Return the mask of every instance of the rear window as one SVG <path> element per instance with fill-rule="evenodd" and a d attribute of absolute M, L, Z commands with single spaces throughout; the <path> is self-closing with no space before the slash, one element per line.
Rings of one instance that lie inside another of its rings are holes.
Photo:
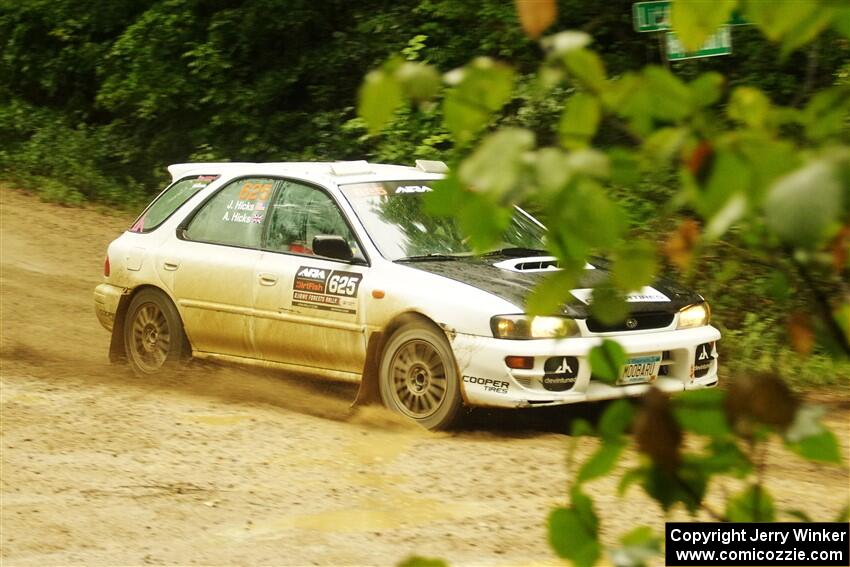
<path fill-rule="evenodd" d="M 203 175 L 180 180 L 168 187 L 150 204 L 129 229 L 131 232 L 146 233 L 155 229 L 171 216 L 176 210 L 199 191 L 218 178 L 218 175 Z"/>

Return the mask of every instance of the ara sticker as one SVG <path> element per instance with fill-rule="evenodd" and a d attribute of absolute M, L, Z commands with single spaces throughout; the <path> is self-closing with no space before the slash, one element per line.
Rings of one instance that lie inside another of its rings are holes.
<path fill-rule="evenodd" d="M 362 278 L 362 274 L 307 266 L 302 266 L 297 271 L 293 286 L 293 306 L 354 314 L 357 309 L 357 295 Z"/>

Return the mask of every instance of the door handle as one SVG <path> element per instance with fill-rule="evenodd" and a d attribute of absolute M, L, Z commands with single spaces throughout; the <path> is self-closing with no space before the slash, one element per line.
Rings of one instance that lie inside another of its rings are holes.
<path fill-rule="evenodd" d="M 272 274 L 268 273 L 260 273 L 258 276 L 260 284 L 267 286 L 272 286 L 276 284 L 278 280 L 278 277 Z"/>
<path fill-rule="evenodd" d="M 163 267 L 164 269 L 169 271 L 173 271 L 177 270 L 179 266 L 179 262 L 171 260 L 165 260 L 163 263 Z"/>

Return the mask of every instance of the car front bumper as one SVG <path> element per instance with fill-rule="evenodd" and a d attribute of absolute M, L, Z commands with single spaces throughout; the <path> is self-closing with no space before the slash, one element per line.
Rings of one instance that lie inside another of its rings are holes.
<path fill-rule="evenodd" d="M 110 331 L 113 327 L 116 313 L 117 313 L 121 297 L 129 291 L 125 288 L 106 283 L 101 283 L 96 287 L 94 292 L 95 312 L 99 321 L 103 327 Z"/>
<path fill-rule="evenodd" d="M 717 384 L 718 357 L 715 343 L 720 339 L 720 332 L 710 325 L 691 329 L 624 334 L 613 336 L 580 337 L 563 339 L 508 340 L 457 333 L 451 340 L 462 379 L 461 384 L 464 399 L 470 406 L 525 407 L 564 404 L 636 396 L 644 392 L 653 384 L 661 390 L 671 392 L 711 387 Z M 643 355 L 661 354 L 663 358 L 660 375 L 649 383 L 615 386 L 593 378 L 589 360 L 590 350 L 601 343 L 604 338 L 616 340 L 631 358 Z M 569 358 L 573 374 L 556 387 L 561 391 L 552 391 L 553 386 L 544 384 L 544 376 L 548 381 L 559 376 L 551 372 L 554 364 L 550 361 L 549 372 L 545 369 L 548 360 Z M 504 358 L 511 356 L 533 357 L 533 368 L 526 370 L 508 368 Z"/>

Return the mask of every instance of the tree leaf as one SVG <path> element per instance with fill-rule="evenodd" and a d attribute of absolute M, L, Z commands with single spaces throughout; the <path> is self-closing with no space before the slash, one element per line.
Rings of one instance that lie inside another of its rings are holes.
<path fill-rule="evenodd" d="M 698 462 L 686 462 L 679 468 L 677 476 L 654 464 L 648 469 L 643 481 L 644 490 L 652 498 L 666 511 L 679 502 L 683 503 L 690 513 L 694 513 L 698 510 L 703 499 L 708 485 L 708 476 Z"/>
<path fill-rule="evenodd" d="M 842 458 L 839 446 L 835 435 L 831 431 L 825 430 L 818 434 L 808 436 L 795 443 L 785 443 L 789 449 L 808 460 L 818 462 L 838 464 L 842 463 Z"/>
<path fill-rule="evenodd" d="M 622 367 L 626 361 L 626 354 L 623 348 L 616 341 L 608 339 L 604 339 L 601 344 L 592 348 L 589 356 L 592 372 L 594 377 L 610 383 L 614 382 L 618 379 Z"/>
<path fill-rule="evenodd" d="M 807 355 L 811 352 L 814 346 L 815 338 L 811 323 L 811 315 L 807 312 L 801 311 L 797 311 L 790 316 L 787 323 L 788 337 L 792 347 L 798 354 Z"/>
<path fill-rule="evenodd" d="M 745 14 L 746 18 L 758 26 L 764 35 L 772 41 L 777 42 L 794 28 L 800 22 L 807 20 L 812 14 L 821 9 L 820 4 L 811 2 L 801 2 L 797 0 L 773 0 L 769 2 L 761 1 L 750 1 L 745 4 L 746 10 Z"/>
<path fill-rule="evenodd" d="M 766 124 L 770 110 L 770 102 L 766 95 L 760 90 L 754 87 L 742 86 L 735 89 L 732 93 L 727 109 L 727 113 L 731 119 L 744 124 L 752 128 L 763 128 Z"/>
<path fill-rule="evenodd" d="M 612 280 L 618 289 L 625 292 L 637 290 L 650 283 L 654 280 L 658 266 L 655 247 L 649 242 L 645 240 L 635 239 L 626 242 L 616 250 L 613 259 Z"/>
<path fill-rule="evenodd" d="M 613 286 L 609 284 L 601 284 L 594 288 L 592 294 L 592 301 L 590 306 L 592 315 L 602 323 L 608 325 L 612 325 L 624 321 L 628 313 L 628 305 L 622 293 Z"/>
<path fill-rule="evenodd" d="M 559 557 L 572 561 L 578 567 L 592 567 L 600 557 L 601 550 L 596 531 L 592 526 L 583 521 L 580 514 L 573 508 L 556 508 L 550 514 L 548 520 L 548 531 L 550 545 Z"/>
<path fill-rule="evenodd" d="M 604 441 L 618 441 L 629 427 L 634 416 L 634 409 L 629 401 L 621 399 L 611 402 L 605 410 L 600 418 L 599 425 L 599 432 Z"/>
<path fill-rule="evenodd" d="M 824 426 L 821 419 L 825 412 L 823 407 L 815 405 L 804 405 L 797 409 L 793 421 L 784 434 L 786 447 L 804 458 L 812 461 L 839 464 L 842 462 L 841 452 L 835 435 Z"/>
<path fill-rule="evenodd" d="M 681 80 L 666 69 L 655 65 L 645 67 L 644 72 L 651 94 L 650 102 L 652 115 L 661 120 L 676 122 L 690 115 L 694 109 L 694 104 L 691 90 Z"/>
<path fill-rule="evenodd" d="M 534 147 L 534 134 L 528 130 L 516 128 L 503 128 L 488 136 L 480 143 L 472 155 L 463 161 L 459 169 L 459 178 L 464 185 L 475 191 L 488 193 L 499 199 L 516 190 L 522 177 L 526 153 Z"/>
<path fill-rule="evenodd" d="M 713 438 L 707 446 L 707 454 L 699 456 L 696 460 L 707 474 L 724 474 L 740 478 L 744 477 L 751 472 L 753 466 L 747 457 L 740 449 L 732 438 Z"/>
<path fill-rule="evenodd" d="M 710 35 L 714 33 L 729 20 L 732 11 L 736 6 L 738 0 L 715 0 L 708 2 L 701 0 L 676 0 L 672 5 L 671 21 L 673 30 L 678 36 L 680 41 L 687 51 L 697 51 L 702 47 Z"/>
<path fill-rule="evenodd" d="M 722 97 L 722 90 L 725 80 L 722 74 L 715 72 L 708 72 L 700 75 L 688 84 L 693 102 L 700 107 L 707 107 L 717 102 Z"/>
<path fill-rule="evenodd" d="M 605 68 L 601 58 L 594 52 L 583 48 L 565 51 L 562 59 L 570 75 L 589 91 L 598 92 L 604 89 L 606 80 Z"/>
<path fill-rule="evenodd" d="M 542 45 L 549 53 L 549 57 L 560 57 L 569 51 L 583 48 L 590 44 L 592 40 L 591 36 L 584 32 L 572 30 L 566 30 L 547 37 L 540 41 Z"/>
<path fill-rule="evenodd" d="M 402 90 L 395 78 L 381 70 L 374 70 L 367 74 L 360 89 L 358 104 L 358 114 L 365 122 L 370 132 L 374 134 L 380 131 L 390 119 L 402 101 Z"/>
<path fill-rule="evenodd" d="M 575 271 L 565 270 L 560 270 L 546 276 L 534 289 L 526 301 L 526 312 L 532 315 L 551 315 L 560 311 L 560 307 L 571 297 L 569 292 L 575 285 L 578 275 Z"/>
<path fill-rule="evenodd" d="M 850 7 L 836 7 L 833 19 L 833 28 L 847 39 L 850 39 Z"/>
<path fill-rule="evenodd" d="M 823 140 L 833 136 L 838 136 L 846 130 L 846 118 L 850 112 L 850 87 L 844 85 L 823 90 L 814 95 L 805 108 L 801 116 L 804 125 L 807 138 L 817 141 Z"/>
<path fill-rule="evenodd" d="M 799 247 L 815 248 L 827 237 L 838 229 L 837 221 L 843 210 L 843 189 L 838 173 L 832 163 L 824 158 L 811 162 L 777 180 L 769 190 L 765 204 L 766 224 L 784 241 Z"/>
<path fill-rule="evenodd" d="M 604 440 L 600 446 L 582 466 L 579 471 L 577 477 L 577 482 L 582 483 L 609 474 L 616 464 L 620 456 L 626 445 L 624 441 L 616 441 Z"/>
<path fill-rule="evenodd" d="M 702 215 L 710 221 L 714 216 L 725 212 L 724 208 L 737 197 L 746 201 L 751 179 L 750 169 L 747 163 L 735 152 L 724 149 L 716 153 L 708 180 L 703 191 L 698 195 L 696 206 Z M 728 218 L 724 220 L 726 226 L 732 224 Z M 718 234 L 719 230 L 715 229 L 713 234 Z M 742 214 L 747 208 L 738 211 Z M 738 219 L 733 217 L 732 221 Z"/>
<path fill-rule="evenodd" d="M 536 39 L 555 21 L 557 14 L 557 6 L 555 0 L 515 0 L 516 9 L 522 27 L 526 35 L 532 39 Z"/>
<path fill-rule="evenodd" d="M 423 101 L 431 99 L 438 91 L 440 84 L 440 77 L 437 71 L 433 66 L 416 62 L 405 62 L 398 67 L 395 72 L 395 78 L 401 85 L 405 96 L 409 99 L 415 101 Z"/>
<path fill-rule="evenodd" d="M 789 33 L 785 34 L 780 55 L 783 58 L 787 57 L 790 53 L 798 48 L 807 44 L 824 31 L 833 21 L 836 12 L 830 6 L 824 5 L 818 5 L 816 10 L 810 12 L 803 18 L 796 21 L 794 26 Z"/>
<path fill-rule="evenodd" d="M 663 249 L 665 256 L 675 265 L 681 270 L 685 270 L 689 267 L 693 253 L 699 241 L 700 235 L 700 231 L 698 223 L 692 219 L 685 219 L 679 225 L 676 230 L 671 233 L 665 242 Z"/>
<path fill-rule="evenodd" d="M 774 521 L 775 511 L 773 499 L 764 486 L 751 485 L 741 493 L 727 500 L 726 509 L 726 515 L 729 520 L 733 522 L 770 522 Z"/>
<path fill-rule="evenodd" d="M 443 102 L 444 125 L 453 135 L 458 144 L 462 145 L 471 140 L 490 120 L 493 113 L 501 108 L 509 99 L 513 89 L 514 73 L 511 68 L 485 57 L 478 57 L 463 69 L 454 71 L 447 75 L 447 81 L 456 85 L 448 91 Z"/>
<path fill-rule="evenodd" d="M 586 146 L 596 133 L 600 118 L 600 107 L 598 99 L 594 96 L 582 92 L 578 92 L 571 96 L 567 101 L 561 117 L 559 129 L 561 144 L 567 148 L 574 148 Z"/>
<path fill-rule="evenodd" d="M 661 538 L 654 534 L 651 528 L 647 526 L 640 526 L 635 528 L 620 538 L 621 547 L 611 550 L 610 554 L 612 563 L 618 567 L 639 567 L 647 564 L 648 560 L 661 553 Z"/>
<path fill-rule="evenodd" d="M 572 171 L 568 166 L 566 153 L 561 150 L 553 147 L 539 149 L 536 155 L 535 164 L 536 178 L 539 185 L 544 191 L 551 192 L 555 192 L 562 189 L 572 177 Z"/>
<path fill-rule="evenodd" d="M 397 564 L 397 567 L 448 567 L 448 563 L 442 559 L 432 558 L 427 558 L 419 556 L 410 556 Z"/>
<path fill-rule="evenodd" d="M 686 392 L 674 398 L 674 415 L 683 429 L 700 435 L 704 435 L 715 438 L 721 438 L 729 436 L 731 432 L 727 422 L 724 406 L 725 392 L 718 390 L 705 389 Z"/>
<path fill-rule="evenodd" d="M 552 220 L 556 223 L 563 223 L 564 229 L 568 231 L 568 238 L 579 239 L 590 247 L 609 247 L 614 245 L 618 240 L 627 226 L 628 218 L 622 208 L 610 198 L 600 184 L 590 179 L 582 178 L 563 194 L 568 201 L 570 206 L 560 207 L 560 215 Z"/>
<path fill-rule="evenodd" d="M 623 497 L 626 493 L 631 485 L 638 482 L 644 483 L 647 472 L 647 468 L 639 467 L 627 471 L 621 478 L 617 488 L 617 493 L 619 497 Z"/>

